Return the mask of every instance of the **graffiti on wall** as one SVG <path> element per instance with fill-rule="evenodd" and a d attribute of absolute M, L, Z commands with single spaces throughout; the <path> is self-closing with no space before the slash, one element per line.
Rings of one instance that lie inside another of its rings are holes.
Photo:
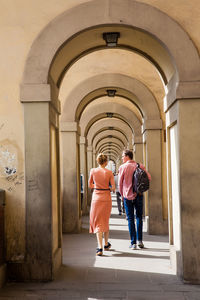
<path fill-rule="evenodd" d="M 16 187 L 22 184 L 24 180 L 24 174 L 25 173 L 21 172 L 20 173 L 21 167 L 19 169 L 18 162 L 19 158 L 18 157 L 19 150 L 16 144 L 8 140 L 5 140 L 0 142 L 0 178 L 4 179 L 4 184 L 2 180 L 2 184 L 0 188 L 6 189 L 5 190 L 9 192 L 10 192 L 14 191 Z M 1 125 L 0 126 L 0 130 L 2 129 L 4 124 L 3 124 Z"/>
<path fill-rule="evenodd" d="M 17 171 L 17 165 L 16 154 L 11 152 L 4 146 L 0 145 L 0 176 L 3 177 L 12 175 L 16 173 Z"/>

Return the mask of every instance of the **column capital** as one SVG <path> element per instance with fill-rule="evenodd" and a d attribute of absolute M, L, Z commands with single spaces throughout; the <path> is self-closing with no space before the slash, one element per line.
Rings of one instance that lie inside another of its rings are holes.
<path fill-rule="evenodd" d="M 51 96 L 50 85 L 48 84 L 23 84 L 22 86 L 21 84 L 20 95 L 20 101 L 24 103 L 25 102 L 50 102 L 51 100 Z"/>
<path fill-rule="evenodd" d="M 164 111 L 167 112 L 172 105 L 177 101 L 175 100 L 186 99 L 200 99 L 200 81 L 188 81 L 186 82 L 181 82 L 174 84 L 168 84 L 167 89 L 167 93 L 164 99 Z M 176 87 L 177 85 L 177 89 Z"/>
<path fill-rule="evenodd" d="M 87 148 L 87 152 L 93 152 L 93 147 L 92 146 L 88 146 Z"/>
<path fill-rule="evenodd" d="M 135 136 L 134 139 L 134 144 L 143 144 L 143 137 L 141 136 Z"/>
<path fill-rule="evenodd" d="M 78 132 L 78 133 L 80 132 L 80 128 L 77 123 L 78 122 L 61 122 L 60 125 L 60 131 L 63 132 Z"/>
<path fill-rule="evenodd" d="M 80 136 L 80 144 L 86 144 L 86 138 L 82 136 Z"/>
<path fill-rule="evenodd" d="M 179 82 L 179 84 L 177 88 L 176 94 L 176 98 L 179 99 L 189 99 L 200 98 L 200 81 L 197 81 L 193 82 Z"/>
<path fill-rule="evenodd" d="M 46 102 L 50 102 L 53 107 L 56 111 L 57 113 L 61 114 L 61 104 L 59 99 L 55 97 L 52 98 L 51 95 L 51 88 L 49 84 L 22 84 L 20 90 L 20 101 L 23 103 L 31 103 Z"/>
<path fill-rule="evenodd" d="M 146 119 L 148 120 L 145 120 L 142 126 L 142 132 L 143 134 L 145 130 L 158 130 L 162 129 L 162 120 L 160 119 L 154 119 L 156 120 L 150 119 Z"/>

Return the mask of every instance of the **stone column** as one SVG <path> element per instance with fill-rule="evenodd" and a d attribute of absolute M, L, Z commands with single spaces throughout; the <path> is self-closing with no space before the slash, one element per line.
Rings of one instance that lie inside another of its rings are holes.
<path fill-rule="evenodd" d="M 26 211 L 26 254 L 24 262 L 14 263 L 8 265 L 9 278 L 21 280 L 52 280 L 57 269 L 61 263 L 61 236 L 59 220 L 59 186 L 56 187 L 57 195 L 56 202 L 58 215 L 57 216 L 57 222 L 53 225 L 52 223 L 53 215 L 52 211 L 53 199 L 51 186 L 52 182 L 52 160 L 51 153 L 52 147 L 51 126 L 58 126 L 59 101 L 52 100 L 50 96 L 50 86 L 46 84 L 42 85 L 33 84 L 31 85 L 25 85 L 21 87 L 21 101 L 24 105 L 25 161 L 25 197 L 26 201 L 25 205 Z M 56 239 L 56 243 L 54 243 L 54 236 Z M 56 233 L 54 230 L 56 226 Z"/>
<path fill-rule="evenodd" d="M 82 207 L 82 212 L 83 214 L 87 214 L 88 212 L 87 206 L 88 192 L 88 180 L 87 167 L 87 163 L 86 146 L 86 141 L 85 137 L 80 137 L 80 173 L 83 174 L 84 181 L 83 184 L 83 197 L 82 202 L 83 200 Z"/>
<path fill-rule="evenodd" d="M 174 249 L 170 251 L 180 252 L 177 256 L 177 271 L 186 282 L 195 283 L 200 283 L 200 244 L 199 240 L 200 224 L 199 212 L 200 210 L 200 200 L 199 202 L 200 189 L 200 135 L 199 131 L 200 127 L 200 82 L 196 83 L 190 83 L 188 82 L 181 85 L 177 94 L 179 98 L 168 111 L 166 116 L 168 133 L 175 124 L 177 127 L 177 134 L 178 161 L 177 165 L 178 171 L 178 191 L 177 196 L 174 200 L 172 196 L 172 217 L 171 215 L 173 230 L 173 239 L 171 238 Z M 180 215 L 179 220 L 181 233 L 176 237 L 177 225 L 175 224 L 177 212 L 173 212 L 174 202 L 179 203 Z M 173 195 L 173 186 L 171 181 L 171 187 L 169 183 L 169 197 Z M 181 238 L 180 247 L 180 251 L 176 245 L 179 237 Z M 169 168 L 168 172 L 168 176 L 172 178 L 171 170 Z M 174 164 L 177 162 L 173 161 L 171 162 Z M 180 99 L 184 97 L 186 99 Z"/>
<path fill-rule="evenodd" d="M 96 152 L 93 148 L 93 167 L 94 169 L 97 165 L 96 158 Z"/>
<path fill-rule="evenodd" d="M 140 137 L 135 137 L 134 140 L 134 146 L 135 160 L 136 162 L 140 162 L 143 163 L 143 141 L 142 136 Z"/>
<path fill-rule="evenodd" d="M 81 228 L 81 210 L 80 187 L 80 175 L 79 152 L 79 128 L 76 122 L 62 122 L 60 128 L 61 132 L 62 144 L 62 153 L 63 157 L 62 161 L 63 165 L 62 167 L 63 171 L 63 193 L 62 197 L 63 205 L 63 233 L 75 232 L 79 232 Z"/>
<path fill-rule="evenodd" d="M 152 179 L 150 184 L 150 188 L 148 192 L 148 214 L 149 212 L 148 230 L 149 234 L 155 234 L 159 235 L 168 233 L 168 228 L 167 221 L 163 219 L 163 213 L 162 190 L 162 176 L 161 153 L 161 132 L 162 124 L 161 120 L 148 120 L 144 123 L 143 130 L 143 137 L 146 144 L 146 166 L 151 175 Z"/>
<path fill-rule="evenodd" d="M 93 150 L 92 146 L 88 146 L 87 149 L 87 163 L 88 177 L 89 179 L 90 171 L 93 167 Z"/>
<path fill-rule="evenodd" d="M 92 146 L 88 146 L 87 149 L 87 164 L 88 176 L 88 180 L 90 175 L 90 170 L 92 169 L 93 165 L 93 150 Z M 90 188 L 88 188 L 88 197 L 87 201 L 88 205 L 89 206 L 91 202 L 92 194 Z"/>

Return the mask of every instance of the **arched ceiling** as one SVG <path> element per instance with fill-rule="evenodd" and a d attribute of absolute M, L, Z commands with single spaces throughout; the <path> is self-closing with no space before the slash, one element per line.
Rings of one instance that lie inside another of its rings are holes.
<path fill-rule="evenodd" d="M 80 120 L 81 134 L 83 136 L 87 135 L 87 133 L 90 127 L 95 121 L 99 119 L 98 115 L 102 115 L 100 116 L 104 118 L 108 115 L 105 113 L 109 112 L 113 113 L 113 117 L 117 117 L 125 120 L 127 124 L 129 124 L 132 129 L 137 136 L 141 135 L 141 125 L 142 125 L 135 115 L 134 112 L 124 106 L 117 103 L 109 102 L 106 101 L 106 99 L 100 98 L 93 101 L 93 102 L 88 105 L 84 111 Z"/>
<path fill-rule="evenodd" d="M 117 142 L 116 144 L 113 140 L 112 142 L 110 141 L 108 142 L 106 142 L 100 145 L 101 146 L 97 148 L 98 153 L 99 152 L 102 152 L 104 149 L 108 147 L 109 149 L 109 147 L 115 149 L 118 153 L 118 151 L 121 152 L 122 152 L 123 147 L 122 149 L 121 147 Z"/>
<path fill-rule="evenodd" d="M 63 112 L 63 107 L 68 96 L 71 98 L 71 94 L 73 90 L 78 91 L 77 87 L 81 82 L 86 83 L 86 79 L 93 78 L 100 74 L 116 74 L 120 74 L 126 76 L 130 78 L 134 78 L 149 88 L 149 89 L 154 96 L 157 102 L 160 111 L 163 111 L 163 100 L 165 93 L 164 88 L 159 75 L 156 69 L 152 64 L 142 57 L 134 53 L 128 51 L 116 49 L 109 49 L 105 50 L 99 51 L 90 54 L 82 58 L 78 61 L 69 69 L 64 78 L 62 84 L 60 88 L 59 98 L 61 101 L 61 107 Z M 125 94 L 128 98 L 134 98 L 129 95 Z M 95 90 L 93 99 L 97 96 Z M 127 89 L 126 89 L 128 94 L 128 87 Z M 83 95 L 84 98 L 87 95 Z M 101 91 L 100 95 L 103 93 Z M 88 91 L 88 93 L 92 91 Z M 104 93 L 105 95 L 105 88 Z"/>
<path fill-rule="evenodd" d="M 99 151 L 99 150 L 102 146 L 107 144 L 108 145 L 110 144 L 108 143 L 113 143 L 115 146 L 115 144 L 119 146 L 122 150 L 123 152 L 124 147 L 125 149 L 124 145 L 120 139 L 114 137 L 112 138 L 104 137 L 106 138 L 101 139 L 96 146 L 96 152 Z"/>
<path fill-rule="evenodd" d="M 162 78 L 166 85 L 172 77 L 175 71 L 172 61 L 172 59 L 167 51 L 157 39 L 144 31 L 134 28 L 130 26 L 119 25 L 111 26 L 100 26 L 91 28 L 88 30 L 83 31 L 78 34 L 74 36 L 69 40 L 58 50 L 57 54 L 54 59 L 53 63 L 50 70 L 50 75 L 53 80 L 57 85 L 59 87 L 64 76 L 66 72 L 72 64 L 83 56 L 91 52 L 104 49 L 107 47 L 103 38 L 103 32 L 112 32 L 113 30 L 120 33 L 120 38 L 119 38 L 117 47 L 131 51 L 136 52 L 143 56 L 154 64 L 157 69 L 162 77 Z"/>
<path fill-rule="evenodd" d="M 100 140 L 101 141 L 103 139 L 108 137 L 112 142 L 112 138 L 116 138 L 120 140 L 123 144 L 125 148 L 127 148 L 128 142 L 128 141 L 125 135 L 123 134 L 119 131 L 113 130 L 115 131 L 111 130 L 107 130 L 103 131 L 97 134 L 96 135 L 93 140 L 92 143 L 93 148 L 97 149 L 96 148 Z"/>
<path fill-rule="evenodd" d="M 111 86 L 113 87 L 110 86 L 106 87 L 95 90 L 88 94 L 82 100 L 78 106 L 77 110 L 76 111 L 76 120 L 80 119 L 83 112 L 87 105 L 91 103 L 92 101 L 101 97 L 106 97 L 107 101 L 111 101 L 117 103 L 122 104 L 132 110 L 138 118 L 142 122 L 143 113 L 138 103 L 139 99 L 129 91 L 121 88 L 119 87 Z M 108 95 L 107 90 L 115 90 L 116 92 L 114 97 L 109 97 L 108 99 Z"/>
<path fill-rule="evenodd" d="M 88 139 L 88 145 L 92 144 L 94 142 L 95 138 L 98 138 L 100 134 L 113 135 L 118 134 L 122 136 L 125 143 L 129 143 L 129 141 L 125 133 L 125 132 L 122 131 L 121 128 L 113 127 L 112 129 L 108 127 L 105 127 L 103 128 L 98 131 L 97 130 L 91 140 Z"/>
<path fill-rule="evenodd" d="M 116 154 L 116 155 L 120 155 L 121 153 L 122 152 L 118 149 L 114 147 L 110 146 L 104 146 L 106 147 L 101 147 L 103 148 L 99 149 L 99 152 L 103 152 L 103 153 L 107 151 L 110 151 Z"/>
<path fill-rule="evenodd" d="M 127 137 L 130 145 L 132 142 L 133 136 L 132 132 L 130 128 L 124 121 L 114 118 L 105 118 L 97 121 L 91 126 L 88 132 L 87 138 L 88 142 L 88 144 L 91 144 L 91 142 L 96 133 L 100 131 L 100 130 L 111 129 L 120 129 Z"/>

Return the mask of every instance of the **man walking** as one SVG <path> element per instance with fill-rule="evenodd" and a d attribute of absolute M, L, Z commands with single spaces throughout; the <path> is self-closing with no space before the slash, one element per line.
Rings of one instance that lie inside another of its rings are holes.
<path fill-rule="evenodd" d="M 130 249 L 137 249 L 137 240 L 139 248 L 144 248 L 143 239 L 142 240 L 143 235 L 142 232 L 143 226 L 143 222 L 142 218 L 143 214 L 143 195 L 140 195 L 133 192 L 132 180 L 133 174 L 137 167 L 137 163 L 133 159 L 133 152 L 129 150 L 124 150 L 122 154 L 123 165 L 120 166 L 119 171 L 119 193 L 123 196 L 125 209 L 128 221 L 128 225 L 131 242 Z M 144 166 L 140 163 L 140 168 L 144 170 L 147 174 L 150 181 L 151 180 L 151 176 L 146 170 Z M 136 216 L 137 232 L 135 229 L 135 222 L 134 209 L 136 212 Z"/>

